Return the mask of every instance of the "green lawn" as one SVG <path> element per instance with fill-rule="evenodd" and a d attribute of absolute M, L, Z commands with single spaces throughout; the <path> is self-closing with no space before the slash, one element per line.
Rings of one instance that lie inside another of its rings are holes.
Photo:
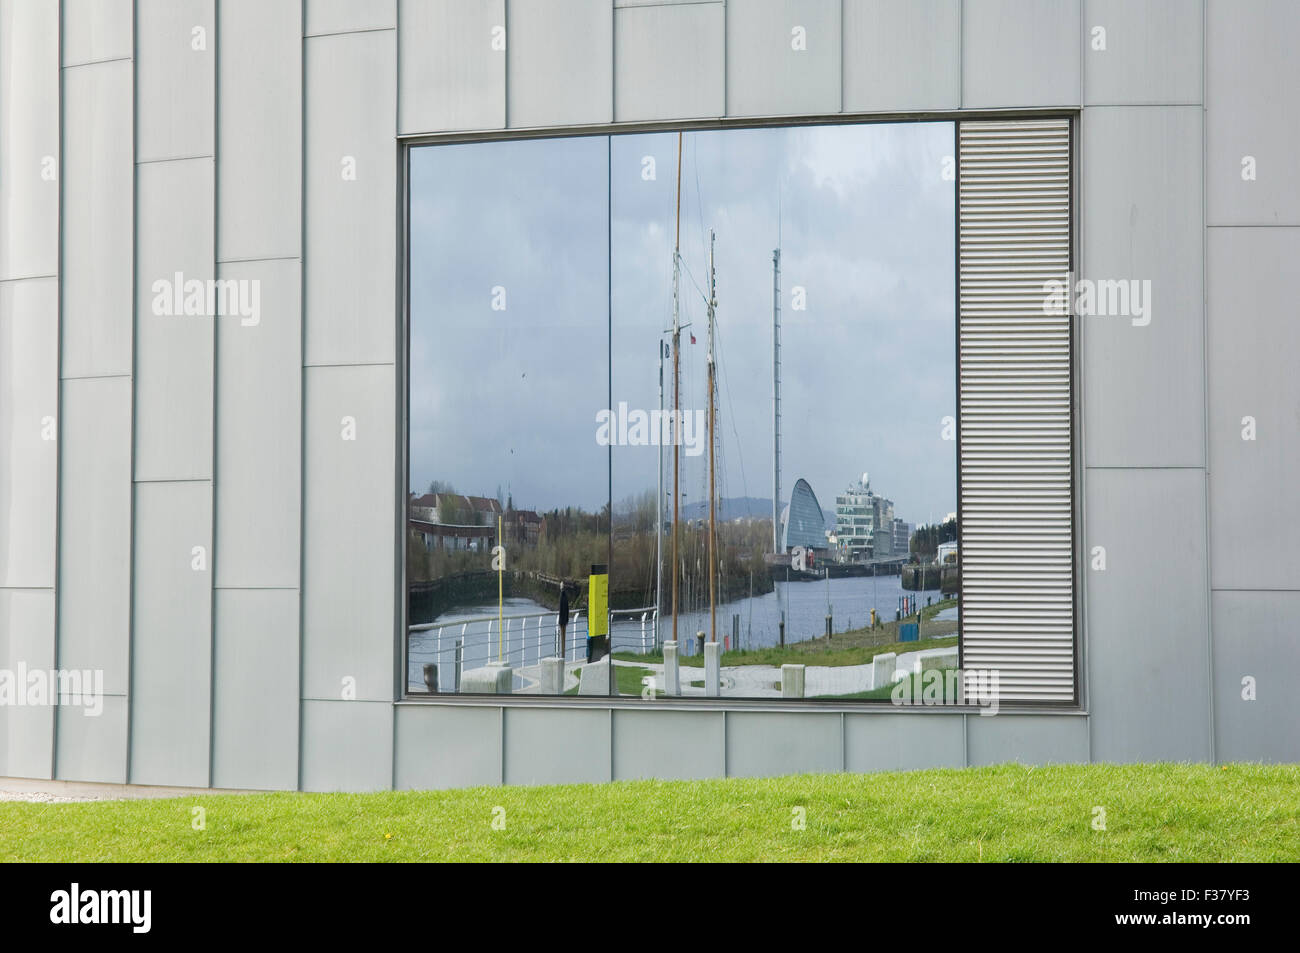
<path fill-rule="evenodd" d="M 696 782 L 624 782 L 593 786 L 483 788 L 448 792 L 394 792 L 365 795 L 292 793 L 63 804 L 0 803 L 0 861 L 84 861 L 667 860 L 678 861 L 854 860 L 927 861 L 1300 861 L 1300 767 L 1152 765 L 1031 767 L 1008 766 L 869 775 L 811 775 L 759 780 L 734 779 Z M 204 810 L 205 830 L 192 827 L 196 806 Z M 1101 808 L 1105 813 L 1105 830 L 1093 829 Z M 505 829 L 493 829 L 494 812 Z M 806 828 L 793 829 L 801 815 Z"/>
<path fill-rule="evenodd" d="M 643 696 L 646 688 L 643 678 L 655 676 L 651 669 L 641 667 L 615 666 L 616 687 L 619 695 L 636 696 Z M 564 693 L 568 695 L 577 695 L 579 691 L 579 686 L 575 686 Z M 655 695 L 662 698 L 666 692 L 660 687 L 655 689 Z M 578 669 L 576 673 L 580 683 L 582 670 Z"/>
<path fill-rule="evenodd" d="M 921 641 L 897 642 L 899 623 L 891 621 L 880 624 L 876 629 L 862 627 L 839 633 L 829 638 L 824 636 L 789 642 L 786 646 L 722 652 L 721 666 L 756 665 L 780 666 L 785 663 L 832 666 L 859 665 L 870 661 L 875 655 L 886 652 L 902 652 L 957 645 L 956 621 L 935 622 L 933 618 L 945 609 L 956 607 L 956 599 L 946 599 L 922 608 Z M 614 657 L 621 661 L 648 663 L 663 663 L 662 653 L 614 652 Z M 703 654 L 684 656 L 679 654 L 679 664 L 684 667 L 703 667 Z"/>

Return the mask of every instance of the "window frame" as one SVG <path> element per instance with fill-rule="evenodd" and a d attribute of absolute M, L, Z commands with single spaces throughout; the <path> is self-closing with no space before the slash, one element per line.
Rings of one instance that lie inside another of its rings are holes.
<path fill-rule="evenodd" d="M 773 699 L 685 696 L 659 697 L 649 701 L 633 696 L 570 696 L 413 693 L 408 690 L 408 639 L 407 540 L 410 422 L 410 156 L 413 149 L 426 146 L 498 142 L 525 139 L 547 139 L 802 126 L 947 122 L 954 123 L 954 160 L 960 169 L 960 123 L 964 121 L 1065 119 L 1069 124 L 1069 269 L 1072 276 L 1080 275 L 1079 159 L 1080 109 L 958 110 L 699 119 L 402 135 L 396 136 L 396 328 L 399 351 L 395 374 L 397 423 L 394 523 L 395 582 L 394 645 L 394 704 L 405 705 L 595 709 L 751 711 L 939 715 L 968 715 L 988 712 L 977 705 L 895 705 L 885 700 L 846 700 L 830 698 Z M 1087 715 L 1087 697 L 1084 545 L 1081 525 L 1084 515 L 1081 473 L 1083 456 L 1082 385 L 1078 372 L 1081 326 L 1071 306 L 1069 318 L 1070 470 L 1074 695 L 1069 701 L 999 702 L 999 713 Z M 958 422 L 961 402 L 959 347 L 961 330 L 960 229 L 961 202 L 959 170 L 954 179 L 954 372 Z M 957 516 L 959 539 L 962 516 L 961 450 L 959 425 L 956 444 Z M 958 589 L 958 666 L 963 665 L 962 587 Z"/>

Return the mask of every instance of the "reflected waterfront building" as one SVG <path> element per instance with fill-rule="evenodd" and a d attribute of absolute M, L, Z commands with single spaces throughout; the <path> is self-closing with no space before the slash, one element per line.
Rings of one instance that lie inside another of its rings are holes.
<path fill-rule="evenodd" d="M 871 557 L 873 538 L 877 524 L 879 500 L 870 488 L 869 473 L 863 473 L 861 478 L 836 497 L 836 517 L 835 532 L 840 550 L 839 557 L 845 561 L 854 561 Z"/>
<path fill-rule="evenodd" d="M 837 543 L 837 559 L 844 562 L 907 557 L 913 525 L 895 517 L 892 501 L 874 493 L 870 485 L 869 474 L 864 472 L 861 478 L 836 497 L 835 522 L 835 535 Z"/>

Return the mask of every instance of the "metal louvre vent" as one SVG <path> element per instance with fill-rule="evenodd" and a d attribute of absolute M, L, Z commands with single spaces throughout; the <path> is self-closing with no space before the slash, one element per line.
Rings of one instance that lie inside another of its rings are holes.
<path fill-rule="evenodd" d="M 1069 702 L 1075 699 L 1072 480 L 1071 320 L 1066 307 L 1056 314 L 1045 305 L 1047 282 L 1058 281 L 1065 289 L 1070 268 L 1070 121 L 1050 120 L 959 122 L 959 469 L 962 656 L 964 670 L 996 670 L 999 702 Z M 977 684 L 967 675 L 968 696 Z"/>

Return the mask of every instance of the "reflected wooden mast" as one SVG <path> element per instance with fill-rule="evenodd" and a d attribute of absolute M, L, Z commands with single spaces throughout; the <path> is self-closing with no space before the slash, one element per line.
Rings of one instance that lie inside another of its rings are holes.
<path fill-rule="evenodd" d="M 673 281 L 673 412 L 672 418 L 673 438 L 673 511 L 672 534 L 672 640 L 676 643 L 678 639 L 678 560 L 679 534 L 678 530 L 679 512 L 679 468 L 681 419 L 680 408 L 680 323 L 679 300 L 680 268 L 680 214 L 682 134 L 679 130 L 677 148 L 676 211 Z"/>
<path fill-rule="evenodd" d="M 708 563 L 710 606 L 710 642 L 716 642 L 716 579 L 717 571 L 716 548 L 715 473 L 716 379 L 714 341 L 714 325 L 716 302 L 716 285 L 714 263 L 714 232 L 710 228 L 709 263 L 708 339 L 708 428 L 709 450 L 709 520 Z"/>

